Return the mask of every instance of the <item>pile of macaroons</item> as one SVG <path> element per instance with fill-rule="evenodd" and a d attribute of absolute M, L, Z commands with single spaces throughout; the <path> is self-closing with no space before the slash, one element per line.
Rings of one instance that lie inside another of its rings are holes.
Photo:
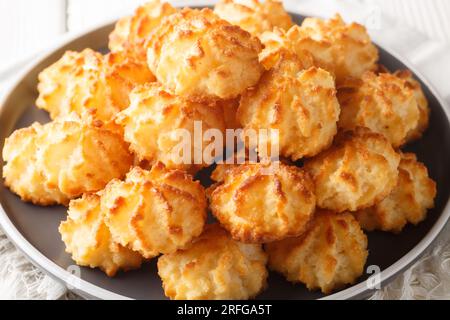
<path fill-rule="evenodd" d="M 52 122 L 18 130 L 7 139 L 3 151 L 5 184 L 24 200 L 39 205 L 68 205 L 68 216 L 59 229 L 67 250 L 78 265 L 101 269 L 111 277 L 119 271 L 139 268 L 146 260 L 158 258 L 158 271 L 166 295 L 172 299 L 253 299 L 267 287 L 268 269 L 283 274 L 287 280 L 328 294 L 354 282 L 363 274 L 368 253 L 366 231 L 378 230 L 399 233 L 408 224 L 420 224 L 434 204 L 436 185 L 415 155 L 400 151 L 404 145 L 421 137 L 429 122 L 428 104 L 420 85 L 409 71 L 390 72 L 378 64 L 378 52 L 362 25 L 345 23 L 339 15 L 329 20 L 306 18 L 301 26 L 295 25 L 281 3 L 275 0 L 220 1 L 214 9 L 178 9 L 155 0 L 138 8 L 132 16 L 121 19 L 110 36 L 110 53 L 103 55 L 90 49 L 79 52 L 69 52 L 39 75 L 37 107 L 49 112 Z M 172 133 L 179 128 L 193 133 L 196 121 L 201 121 L 203 130 L 242 129 L 243 135 L 250 130 L 279 129 L 278 142 L 271 136 L 247 147 L 260 151 L 261 144 L 278 145 L 282 161 L 272 164 L 269 159 L 237 165 L 217 165 L 210 176 L 215 183 L 207 188 L 194 178 L 199 171 L 208 172 L 208 163 L 196 161 L 180 164 L 169 157 L 178 142 Z M 216 218 L 217 224 L 207 224 L 208 212 Z"/>

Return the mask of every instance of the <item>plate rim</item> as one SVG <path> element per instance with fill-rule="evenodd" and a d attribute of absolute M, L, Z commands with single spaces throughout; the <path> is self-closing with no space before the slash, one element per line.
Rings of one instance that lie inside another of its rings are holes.
<path fill-rule="evenodd" d="M 15 226 L 0 202 L 0 226 L 8 238 L 28 259 L 34 265 L 54 279 L 69 287 L 70 290 L 85 298 L 112 300 L 130 300 L 131 298 L 105 289 L 80 278 L 76 278 L 69 272 L 48 258 L 28 241 Z M 450 199 L 447 199 L 446 204 L 439 218 L 422 240 L 402 257 L 379 274 L 380 283 L 382 287 L 389 283 L 397 275 L 412 266 L 432 245 L 437 239 L 445 227 L 450 218 Z M 5 93 L 0 102 L 0 117 L 4 112 L 4 104 L 10 97 L 12 92 L 35 67 L 55 52 L 73 41 L 96 31 L 113 25 L 118 20 L 114 18 L 78 32 L 65 35 L 34 58 L 17 74 L 6 88 Z M 426 85 L 428 89 L 438 102 L 443 110 L 450 125 L 450 113 L 449 106 L 432 84 L 412 63 L 390 47 L 379 46 L 392 56 L 403 63 L 418 78 Z M 335 300 L 362 299 L 367 297 L 378 289 L 368 288 L 367 280 L 341 291 L 319 299 L 320 300 Z M 303 15 L 301 10 L 293 10 L 289 8 L 292 13 Z M 197 6 L 202 4 L 197 2 Z M 193 1 L 185 1 L 188 3 Z"/>

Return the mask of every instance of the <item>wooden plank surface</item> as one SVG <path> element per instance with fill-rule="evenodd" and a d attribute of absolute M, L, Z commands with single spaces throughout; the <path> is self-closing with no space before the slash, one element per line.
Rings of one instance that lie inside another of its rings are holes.
<path fill-rule="evenodd" d="M 416 29 L 426 35 L 431 39 L 442 41 L 450 42 L 450 0 L 360 0 L 360 2 L 366 5 L 372 5 L 379 6 L 382 13 L 389 16 L 404 22 L 406 26 Z"/>
<path fill-rule="evenodd" d="M 67 31 L 77 31 L 117 16 L 129 14 L 139 4 L 146 0 L 39 0 L 35 1 L 29 0 L 0 0 L 0 37 L 3 45 L 0 54 L 0 70 L 17 60 L 36 50 L 44 48 L 52 41 L 58 38 L 58 36 Z M 358 2 L 370 6 L 379 6 L 383 13 L 394 17 L 409 26 L 417 29 L 432 39 L 450 42 L 450 0 L 333 0 L 337 1 Z"/>
<path fill-rule="evenodd" d="M 374 6 L 379 7 L 382 13 L 393 17 L 402 21 L 408 26 L 414 28 L 423 33 L 432 39 L 450 42 L 450 0 L 359 0 L 357 1 L 367 6 Z M 96 24 L 108 18 L 127 14 L 132 11 L 134 7 L 141 3 L 145 2 L 145 0 L 73 0 L 69 0 L 68 13 L 68 22 L 69 30 L 75 30 Z M 352 2 L 354 0 L 336 0 Z M 298 0 L 300 4 L 302 0 Z"/>
<path fill-rule="evenodd" d="M 24 58 L 29 54 L 38 50 L 44 48 L 66 31 L 66 0 L 40 0 L 36 1 L 24 0 L 0 0 L 0 37 L 2 45 L 0 52 L 0 70 L 16 61 Z"/>
<path fill-rule="evenodd" d="M 68 20 L 68 31 L 75 31 L 95 25 L 108 20 L 114 17 L 127 15 L 133 12 L 136 7 L 145 2 L 145 0 L 68 0 L 67 14 Z"/>

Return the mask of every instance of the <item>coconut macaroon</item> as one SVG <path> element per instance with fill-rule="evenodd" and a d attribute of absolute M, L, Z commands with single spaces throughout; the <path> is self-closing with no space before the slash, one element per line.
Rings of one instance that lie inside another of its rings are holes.
<path fill-rule="evenodd" d="M 149 172 L 136 166 L 128 173 L 125 181 L 112 180 L 102 192 L 101 207 L 105 215 L 105 219 L 114 240 L 122 245 L 127 246 L 140 253 L 146 258 L 156 257 L 161 253 L 172 253 L 185 246 L 202 233 L 207 214 L 207 203 L 204 189 L 199 182 L 194 182 L 191 176 L 182 171 L 166 169 L 162 163 L 156 163 Z"/>
<path fill-rule="evenodd" d="M 112 52 L 126 51 L 128 55 L 131 55 L 139 61 L 144 62 L 146 61 L 147 53 L 147 48 L 146 44 L 148 40 L 157 27 L 159 26 L 164 18 L 177 12 L 177 9 L 173 7 L 168 3 L 157 0 L 152 0 L 138 7 L 132 16 L 124 17 L 117 22 L 114 30 L 109 37 L 109 47 Z"/>
<path fill-rule="evenodd" d="M 223 110 L 215 104 L 196 103 L 175 95 L 170 94 L 159 84 L 153 83 L 135 88 L 130 95 L 130 107 L 118 114 L 115 122 L 123 127 L 125 140 L 130 143 L 130 147 L 140 160 L 146 160 L 152 164 L 160 161 L 170 168 L 177 168 L 194 171 L 199 168 L 210 165 L 203 156 L 204 150 L 200 150 L 201 157 L 196 157 L 196 146 L 203 141 L 204 133 L 209 129 L 215 129 L 222 138 L 225 127 L 223 116 Z M 184 137 L 190 141 L 183 141 Z"/>
<path fill-rule="evenodd" d="M 108 46 L 111 52 L 118 52 L 125 51 L 127 46 L 127 42 L 130 31 L 132 16 L 126 16 L 119 19 L 115 25 L 113 32 L 109 35 L 109 39 Z"/>
<path fill-rule="evenodd" d="M 301 56 L 310 55 L 314 60 L 316 66 L 325 69 L 335 75 L 337 83 L 340 83 L 348 77 L 360 78 L 366 71 L 372 71 L 376 69 L 376 64 L 378 60 L 378 50 L 372 43 L 370 38 L 364 26 L 354 23 L 346 25 L 340 16 L 336 15 L 335 17 L 329 20 L 324 20 L 317 18 L 306 18 L 303 22 L 301 26 L 294 26 L 285 33 L 281 28 L 260 36 L 265 48 L 261 56 L 262 63 L 267 67 L 270 67 L 274 60 L 272 55 L 277 55 L 278 50 L 282 47 L 290 50 Z"/>
<path fill-rule="evenodd" d="M 185 249 L 172 254 L 166 254 L 158 259 L 158 273 L 162 280 L 165 293 L 169 298 L 179 300 L 242 300 L 256 297 L 266 286 L 266 281 L 268 274 L 266 267 L 267 257 L 261 246 L 253 244 L 244 244 L 233 240 L 219 225 L 207 225 L 203 234 L 195 240 Z"/>
<path fill-rule="evenodd" d="M 305 167 L 311 174 L 315 182 L 315 191 L 318 207 L 339 212 L 354 211 L 370 207 L 388 196 L 397 184 L 400 155 L 396 153 L 387 139 L 382 135 L 372 132 L 368 129 L 358 127 L 352 132 L 345 132 L 337 136 L 334 144 L 331 148 L 306 162 Z"/>
<path fill-rule="evenodd" d="M 398 233 L 409 223 L 416 225 L 425 220 L 428 209 L 434 208 L 434 200 L 436 196 L 436 183 L 429 177 L 427 168 L 421 163 L 417 161 L 417 157 L 413 154 L 401 154 L 401 159 L 399 167 L 399 176 L 397 185 L 387 198 L 370 208 L 356 212 L 355 216 L 365 230 L 371 231 L 376 230 Z"/>
<path fill-rule="evenodd" d="M 239 98 L 227 100 L 218 100 L 217 103 L 218 107 L 223 110 L 223 117 L 226 129 L 237 129 L 242 128 L 242 126 L 238 120 L 237 117 L 237 113 L 239 106 L 240 100 L 240 96 Z"/>
<path fill-rule="evenodd" d="M 181 11 L 167 18 L 155 31 L 149 41 L 148 62 L 150 68 L 156 76 L 158 80 L 176 94 L 190 97 L 195 100 L 228 99 L 235 98 L 247 88 L 257 84 L 263 70 L 258 59 L 258 55 L 262 48 L 260 41 L 242 29 L 219 18 L 209 9 L 197 10 L 186 8 Z"/>
<path fill-rule="evenodd" d="M 130 103 L 129 98 L 130 92 L 137 86 L 156 81 L 156 79 L 148 68 L 147 63 L 142 63 L 137 60 L 122 53 L 110 53 L 103 57 L 106 61 L 106 83 L 109 91 L 111 103 L 112 105 L 116 105 L 119 111 L 128 107 Z"/>
<path fill-rule="evenodd" d="M 109 230 L 104 221 L 104 217 L 100 208 L 100 196 L 95 194 L 86 194 L 80 199 L 70 201 L 67 219 L 60 224 L 59 231 L 66 247 L 66 251 L 72 255 L 72 259 L 79 265 L 94 268 L 98 267 L 110 277 L 114 276 L 119 270 L 125 270 L 136 269 L 141 266 L 142 259 L 141 255 L 113 241 Z"/>
<path fill-rule="evenodd" d="M 414 92 L 410 87 L 405 80 L 388 73 L 382 73 L 378 75 L 369 71 L 363 75 L 362 79 L 355 80 L 355 79 L 348 80 L 338 87 L 338 97 L 341 107 L 341 115 L 338 126 L 346 130 L 351 130 L 359 126 L 366 127 L 375 132 L 383 134 L 392 144 L 396 148 L 402 146 L 406 141 L 409 134 L 423 129 L 419 127 L 420 110 Z"/>
<path fill-rule="evenodd" d="M 314 194 L 314 184 L 308 173 L 296 167 L 274 162 L 275 163 L 250 163 L 229 168 L 226 173 L 223 182 L 219 183 L 211 193 L 210 207 L 214 215 L 231 234 L 235 240 L 247 243 L 264 243 L 283 239 L 287 237 L 297 236 L 304 232 L 308 223 L 313 216 L 316 204 L 316 198 Z"/>
<path fill-rule="evenodd" d="M 394 73 L 394 76 L 404 80 L 406 87 L 410 88 L 414 93 L 415 98 L 419 109 L 419 118 L 417 126 L 409 132 L 406 138 L 407 143 L 421 138 L 423 134 L 427 129 L 429 125 L 430 111 L 427 99 L 420 84 L 413 76 L 410 70 L 402 70 Z"/>
<path fill-rule="evenodd" d="M 3 151 L 3 158 L 6 163 L 3 169 L 3 176 L 8 187 L 25 201 L 40 205 L 68 204 L 69 200 L 80 196 L 84 193 L 97 191 L 103 189 L 110 180 L 123 177 L 132 165 L 133 158 L 128 150 L 128 146 L 120 136 L 103 128 L 73 120 L 59 120 L 43 125 L 36 123 L 29 127 L 15 131 L 6 141 Z"/>
<path fill-rule="evenodd" d="M 266 137 L 259 135 L 256 146 L 251 140 L 248 147 L 261 150 L 270 148 L 274 145 L 278 145 L 280 155 L 295 161 L 305 157 L 311 157 L 328 148 L 337 132 L 337 122 L 339 118 L 340 108 L 336 95 L 334 79 L 327 71 L 314 67 L 309 68 L 309 63 L 301 60 L 290 52 L 285 51 L 280 54 L 280 58 L 275 66 L 264 74 L 256 87 L 248 89 L 242 96 L 237 117 L 244 128 L 244 134 L 250 136 L 250 131 L 262 129 L 274 129 L 278 130 L 279 135 L 266 135 Z"/>
<path fill-rule="evenodd" d="M 266 245 L 265 249 L 269 256 L 269 268 L 282 274 L 291 282 L 305 284 L 310 291 L 320 289 L 323 293 L 328 294 L 348 284 L 352 284 L 363 274 L 368 254 L 367 245 L 367 238 L 356 219 L 349 213 L 339 214 L 328 211 L 318 211 L 306 234 L 299 237 L 284 240 Z"/>
<path fill-rule="evenodd" d="M 36 102 L 37 107 L 48 111 L 52 119 L 67 116 L 74 112 L 84 118 L 90 118 L 107 122 L 117 113 L 128 106 L 128 94 L 135 85 L 155 81 L 154 77 L 146 65 L 138 62 L 132 58 L 119 53 L 105 56 L 90 49 L 86 49 L 80 52 L 67 51 L 61 59 L 40 73 L 38 86 L 39 96 Z"/>
<path fill-rule="evenodd" d="M 291 18 L 284 8 L 282 2 L 277 0 L 264 0 L 266 1 L 250 0 L 241 1 L 235 0 L 221 0 L 215 5 L 214 12 L 218 16 L 234 25 L 236 25 L 247 31 L 255 36 L 259 36 L 266 31 L 272 31 L 274 27 L 277 27 L 287 31 L 294 23 L 293 23 Z"/>

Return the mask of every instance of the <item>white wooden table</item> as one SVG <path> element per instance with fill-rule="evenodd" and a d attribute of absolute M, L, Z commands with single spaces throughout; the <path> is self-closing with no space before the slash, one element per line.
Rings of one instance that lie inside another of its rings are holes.
<path fill-rule="evenodd" d="M 14 66 L 26 60 L 31 54 L 43 49 L 49 45 L 64 33 L 78 31 L 110 19 L 132 12 L 137 5 L 146 0 L 0 0 L 0 37 L 2 45 L 0 52 L 0 95 L 2 91 L 2 85 L 6 80 Z M 450 43 L 450 0 L 329 0 L 329 2 L 343 2 L 363 4 L 381 13 L 394 17 L 408 26 L 416 29 L 431 39 Z M 301 7 L 303 0 L 297 0 Z M 169 2 L 177 3 L 181 1 L 174 0 Z"/>
<path fill-rule="evenodd" d="M 104 20 L 131 12 L 133 8 L 145 0 L 0 0 L 0 37 L 2 45 L 0 52 L 0 71 L 14 62 L 25 58 L 31 53 L 45 47 L 63 33 L 80 30 L 98 23 Z M 432 39 L 450 42 L 450 0 L 345 0 L 344 1 L 361 3 L 378 8 L 385 14 L 395 17 L 409 26 L 417 29 Z M 298 0 L 300 5 L 302 0 Z"/>
<path fill-rule="evenodd" d="M 0 96 L 4 86 L 16 69 L 15 67 L 40 50 L 45 48 L 65 33 L 78 31 L 111 19 L 131 13 L 137 5 L 146 0 L 0 0 L 0 38 L 2 45 L 0 52 Z M 324 10 L 332 8 L 338 4 L 364 4 L 373 15 L 382 14 L 389 16 L 395 21 L 407 27 L 417 30 L 428 38 L 438 42 L 450 44 L 450 0 L 327 0 Z M 306 4 L 307 0 L 287 0 L 299 7 Z M 370 18 L 359 22 L 371 24 Z M 309 1 L 313 6 L 317 7 L 316 2 Z M 450 52 L 445 51 L 442 55 L 450 55 Z M 448 76 L 446 74 L 444 80 L 446 84 Z M 168 1 L 176 4 L 181 1 Z M 0 287 L 3 280 L 0 279 Z"/>

